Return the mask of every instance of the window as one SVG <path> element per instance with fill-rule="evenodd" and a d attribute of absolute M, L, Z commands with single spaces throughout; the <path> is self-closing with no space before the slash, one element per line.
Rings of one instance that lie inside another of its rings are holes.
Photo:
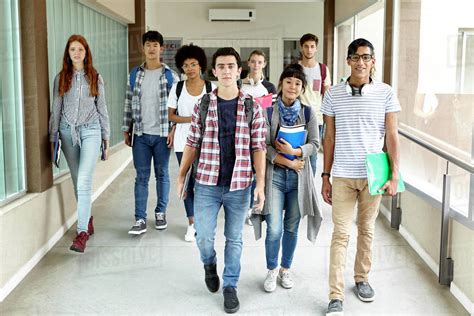
<path fill-rule="evenodd" d="M 24 136 L 23 133 L 23 112 L 20 59 L 20 51 L 18 13 L 18 0 L 7 0 L 0 2 L 0 12 L 1 16 L 0 23 L 1 30 L 0 49 L 0 69 L 2 69 L 2 76 L 0 76 L 0 201 L 4 201 L 25 190 Z"/>

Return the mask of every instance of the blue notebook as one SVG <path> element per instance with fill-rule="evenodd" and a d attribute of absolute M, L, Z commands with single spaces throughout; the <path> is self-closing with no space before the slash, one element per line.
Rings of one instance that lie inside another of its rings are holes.
<path fill-rule="evenodd" d="M 305 125 L 296 125 L 294 126 L 281 126 L 277 135 L 277 141 L 282 138 L 291 144 L 293 148 L 297 148 L 305 144 L 306 134 Z M 281 154 L 290 160 L 293 160 L 297 157 L 293 155 Z"/>

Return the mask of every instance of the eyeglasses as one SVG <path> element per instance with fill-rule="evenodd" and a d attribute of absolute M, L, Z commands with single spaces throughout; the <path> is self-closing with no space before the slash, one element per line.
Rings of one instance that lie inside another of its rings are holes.
<path fill-rule="evenodd" d="M 182 67 L 183 70 L 189 69 L 193 68 L 193 69 L 199 66 L 199 64 L 197 63 L 190 63 L 192 64 L 187 65 L 189 64 L 183 64 Z"/>
<path fill-rule="evenodd" d="M 358 62 L 361 57 L 364 62 L 368 62 L 372 60 L 373 56 L 370 54 L 365 54 L 361 55 L 357 54 L 353 54 L 349 56 L 349 59 L 354 62 Z"/>

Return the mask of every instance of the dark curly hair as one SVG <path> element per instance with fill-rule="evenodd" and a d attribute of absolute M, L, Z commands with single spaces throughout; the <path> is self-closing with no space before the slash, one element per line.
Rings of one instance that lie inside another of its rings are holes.
<path fill-rule="evenodd" d="M 201 69 L 204 74 L 207 68 L 207 58 L 204 51 L 201 47 L 191 44 L 189 45 L 184 45 L 179 48 L 175 56 L 175 66 L 179 69 L 181 73 L 185 73 L 182 67 L 186 59 L 192 58 L 197 60 Z"/>

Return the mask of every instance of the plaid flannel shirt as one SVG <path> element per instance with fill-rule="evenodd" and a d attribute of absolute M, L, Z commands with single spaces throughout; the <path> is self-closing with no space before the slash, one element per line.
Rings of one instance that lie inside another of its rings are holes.
<path fill-rule="evenodd" d="M 139 136 L 143 134 L 143 126 L 141 112 L 141 104 L 140 100 L 141 96 L 141 87 L 145 74 L 144 68 L 145 62 L 138 67 L 134 89 L 135 90 L 131 91 L 129 74 L 127 81 L 127 87 L 124 108 L 122 132 L 128 132 L 130 128 L 130 124 L 132 119 L 134 120 L 135 128 L 135 134 Z M 167 100 L 169 92 L 167 86 L 167 80 L 165 74 L 165 68 L 171 69 L 173 76 L 173 81 L 174 83 L 179 81 L 179 77 L 177 73 L 162 62 L 163 69 L 162 70 L 162 74 L 159 81 L 160 92 L 158 101 L 160 110 L 160 137 L 167 137 L 170 127 L 168 116 Z"/>
<path fill-rule="evenodd" d="M 235 150 L 236 158 L 230 186 L 230 191 L 240 190 L 247 187 L 251 184 L 253 176 L 251 161 L 251 153 L 258 151 L 266 151 L 266 145 L 265 141 L 266 133 L 266 125 L 261 106 L 256 102 L 253 103 L 253 117 L 250 132 L 249 125 L 245 112 L 244 101 L 247 95 L 240 90 L 238 100 L 236 121 L 235 144 Z M 205 125 L 204 135 L 202 135 L 202 127 L 200 113 L 199 109 L 200 101 L 195 105 L 186 145 L 195 148 L 200 148 L 200 154 L 196 177 L 197 182 L 204 185 L 217 185 L 218 178 L 220 167 L 220 148 L 218 136 L 217 89 L 210 93 L 210 100 Z"/>

